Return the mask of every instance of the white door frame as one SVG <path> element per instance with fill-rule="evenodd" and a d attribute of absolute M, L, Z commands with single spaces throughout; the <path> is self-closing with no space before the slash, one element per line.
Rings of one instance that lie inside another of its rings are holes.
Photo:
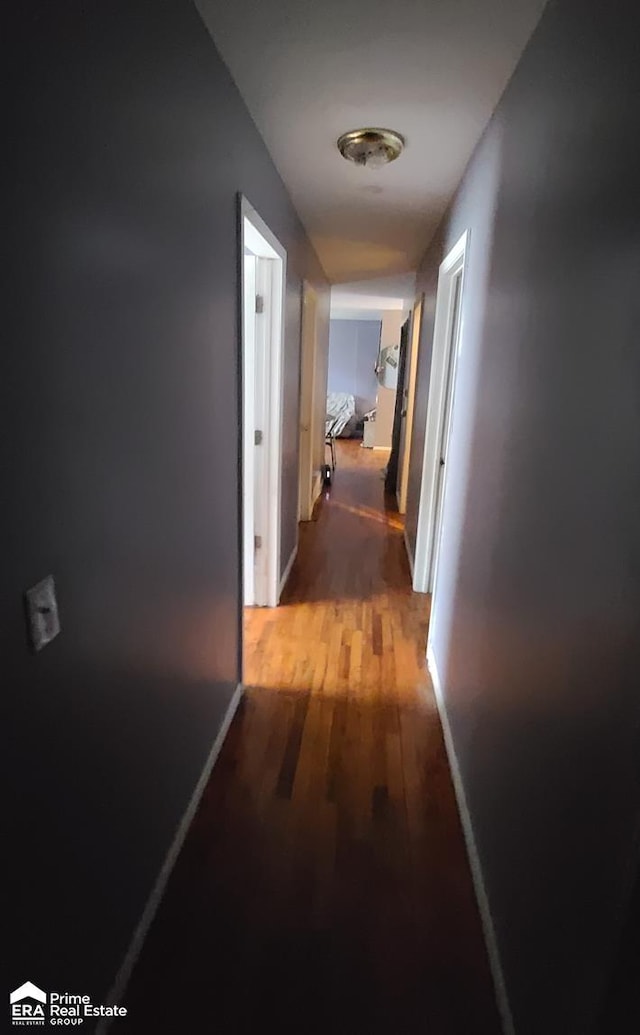
<path fill-rule="evenodd" d="M 240 251 L 242 334 L 241 392 L 242 408 L 241 435 L 241 485 L 242 572 L 243 603 L 275 607 L 279 601 L 282 456 L 282 378 L 287 254 L 284 248 L 247 199 L 240 195 Z M 255 282 L 246 260 L 246 255 L 255 256 Z M 255 293 L 263 297 L 262 312 L 257 312 Z M 262 427 L 256 428 L 256 416 L 262 408 Z M 262 442 L 256 445 L 255 431 L 262 431 Z M 255 535 L 260 536 L 261 546 L 255 546 Z M 257 384 L 256 366 L 262 371 Z"/>
<path fill-rule="evenodd" d="M 417 370 L 424 295 L 422 295 L 415 301 L 412 313 L 409 340 L 409 353 L 406 359 L 405 374 L 405 384 L 402 403 L 404 413 L 401 428 L 401 436 L 399 462 L 399 477 L 397 493 L 398 509 L 401 514 L 406 513 L 409 470 L 416 388 Z"/>
<path fill-rule="evenodd" d="M 302 290 L 301 362 L 300 381 L 300 418 L 298 520 L 307 521 L 311 520 L 314 502 L 314 462 L 316 431 L 316 416 L 315 412 L 317 348 L 317 316 L 318 298 L 316 292 L 308 282 L 304 280 Z"/>
<path fill-rule="evenodd" d="M 464 273 L 469 241 L 469 231 L 465 231 L 440 265 L 437 290 L 435 320 L 428 402 L 426 431 L 416 541 L 413 588 L 416 592 L 433 592 L 432 615 L 435 609 L 435 592 L 437 557 L 439 545 L 441 519 L 448 472 L 445 468 L 443 481 L 438 492 L 443 444 L 445 457 L 451 421 L 444 427 L 447 408 L 447 382 L 450 386 L 451 399 L 449 419 L 452 413 L 457 360 L 463 335 L 463 309 Z M 461 279 L 459 290 L 459 318 L 458 331 L 454 338 L 456 282 L 459 275 Z"/>

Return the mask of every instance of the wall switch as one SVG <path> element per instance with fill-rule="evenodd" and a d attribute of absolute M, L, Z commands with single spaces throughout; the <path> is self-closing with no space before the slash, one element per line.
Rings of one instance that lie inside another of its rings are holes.
<path fill-rule="evenodd" d="M 25 598 L 28 628 L 31 645 L 34 651 L 39 651 L 58 635 L 60 631 L 60 624 L 53 576 L 48 576 L 37 584 L 26 591 Z"/>

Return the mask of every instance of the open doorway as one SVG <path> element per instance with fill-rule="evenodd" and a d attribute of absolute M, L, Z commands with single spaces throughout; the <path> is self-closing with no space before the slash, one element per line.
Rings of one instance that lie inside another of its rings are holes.
<path fill-rule="evenodd" d="M 454 403 L 456 367 L 461 333 L 462 296 L 468 236 L 466 231 L 440 265 L 437 293 L 433 348 L 429 389 L 426 432 L 417 531 L 413 587 L 417 592 L 433 592 L 432 623 L 435 619 L 437 607 L 435 589 L 446 483 L 448 472 L 447 461 Z"/>
<path fill-rule="evenodd" d="M 411 442 L 416 389 L 418 356 L 421 326 L 423 299 L 421 296 L 415 303 L 412 315 L 409 339 L 409 351 L 405 364 L 405 372 L 404 383 L 402 387 L 402 400 L 397 492 L 398 510 L 403 515 L 406 510 Z"/>
<path fill-rule="evenodd" d="M 246 198 L 240 197 L 240 214 L 242 327 L 242 508 L 242 574 L 243 602 L 245 606 L 276 606 L 279 598 L 280 548 L 282 384 L 284 293 L 286 281 L 286 251 Z"/>

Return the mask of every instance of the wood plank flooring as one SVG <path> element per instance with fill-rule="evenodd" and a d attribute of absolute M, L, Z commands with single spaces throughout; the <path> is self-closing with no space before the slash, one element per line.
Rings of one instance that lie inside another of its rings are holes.
<path fill-rule="evenodd" d="M 232 1033 L 263 1029 L 282 1033 L 498 1035 L 500 1028 L 438 717 L 424 660 L 429 598 L 412 593 L 399 516 L 385 505 L 382 476 L 386 455 L 340 441 L 334 484 L 309 524 L 301 526 L 299 554 L 280 609 L 247 609 L 245 625 L 245 681 L 249 686 L 206 791 L 128 990 L 129 1018 L 116 1024 L 119 1032 Z"/>

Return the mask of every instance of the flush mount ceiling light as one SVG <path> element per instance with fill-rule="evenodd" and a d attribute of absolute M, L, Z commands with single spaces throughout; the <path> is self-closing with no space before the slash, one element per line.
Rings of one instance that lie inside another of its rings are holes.
<path fill-rule="evenodd" d="M 378 168 L 398 158 L 404 147 L 405 141 L 401 135 L 392 130 L 377 128 L 365 128 L 350 131 L 340 136 L 337 142 L 337 147 L 344 158 L 358 165 L 374 168 Z"/>

